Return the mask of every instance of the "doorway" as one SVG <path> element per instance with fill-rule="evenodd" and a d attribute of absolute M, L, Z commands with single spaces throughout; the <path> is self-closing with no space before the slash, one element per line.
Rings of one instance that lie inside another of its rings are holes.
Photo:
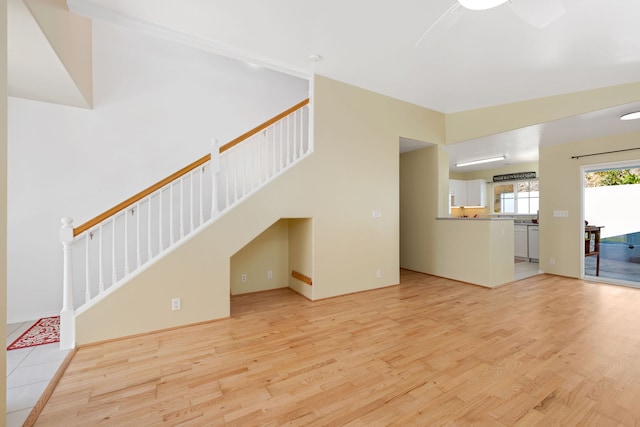
<path fill-rule="evenodd" d="M 582 207 L 584 244 L 582 248 L 583 253 L 581 270 L 583 278 L 590 280 L 636 287 L 640 287 L 640 160 L 628 162 L 601 164 L 582 167 L 583 190 Z"/>

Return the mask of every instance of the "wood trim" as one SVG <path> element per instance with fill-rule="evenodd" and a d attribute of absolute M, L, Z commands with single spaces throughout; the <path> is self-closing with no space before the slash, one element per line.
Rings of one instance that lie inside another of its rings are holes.
<path fill-rule="evenodd" d="M 402 267 L 401 270 L 403 270 L 414 273 L 425 274 L 442 279 L 450 280 L 456 282 L 466 285 L 474 286 L 483 289 L 491 290 L 500 288 L 504 286 L 512 284 L 516 282 L 516 280 L 497 285 L 492 287 L 473 283 L 461 281 L 462 280 L 452 279 L 444 276 L 440 276 L 433 274 L 427 273 Z M 547 273 L 542 273 L 543 275 Z M 523 278 L 519 280 L 524 280 Z"/>
<path fill-rule="evenodd" d="M 278 115 L 247 132 L 236 138 L 224 145 L 220 149 L 220 154 L 227 150 L 233 147 L 246 139 L 256 134 L 261 131 L 297 110 L 301 108 L 309 103 L 309 98 L 308 98 L 288 109 Z"/>
<path fill-rule="evenodd" d="M 378 290 L 399 286 L 402 285 L 399 283 L 397 284 L 393 284 L 380 287 L 381 288 L 368 289 L 357 291 L 351 292 L 344 294 L 337 295 L 326 297 L 316 299 L 312 300 L 315 302 L 331 300 L 345 296 L 349 296 L 361 294 L 364 294 Z M 420 273 L 423 274 L 427 274 L 425 273 Z M 451 280 L 453 279 L 449 279 L 447 280 Z M 438 276 L 433 276 L 436 277 Z"/>
<path fill-rule="evenodd" d="M 97 346 L 130 339 L 134 339 L 156 334 L 174 331 L 180 329 L 209 324 L 229 319 L 230 315 L 226 317 L 208 320 L 182 325 L 175 326 L 157 330 L 130 335 L 114 338 L 83 344 L 78 347 L 81 349 Z"/>
<path fill-rule="evenodd" d="M 186 174 L 210 160 L 212 154 L 208 154 L 144 190 L 129 198 L 110 209 L 77 227 L 74 228 L 73 233 L 74 237 L 89 229 L 131 205 L 144 198 L 178 178 Z M 309 103 L 309 97 L 299 103 L 237 138 L 222 146 L 218 152 L 222 153 L 255 134 L 259 132 Z"/>
<path fill-rule="evenodd" d="M 301 273 L 294 270 L 292 270 L 291 275 L 292 277 L 309 285 L 312 286 L 312 278 Z"/>
<path fill-rule="evenodd" d="M 195 169 L 210 160 L 211 156 L 212 155 L 208 154 L 160 181 L 144 190 L 129 198 L 117 205 L 79 226 L 74 228 L 74 237 L 89 229 L 115 214 L 133 204 L 180 177 Z"/>
<path fill-rule="evenodd" d="M 271 292 L 286 289 L 292 289 L 287 285 L 276 288 L 252 291 L 236 294 L 229 294 L 232 299 L 234 298 L 261 293 Z"/>
<path fill-rule="evenodd" d="M 36 403 L 23 424 L 23 427 L 30 427 L 34 425 L 43 409 L 49 400 L 49 399 L 73 358 L 77 351 L 77 348 L 73 348 L 69 352 L 58 369 L 53 377 Z"/>
<path fill-rule="evenodd" d="M 308 296 L 303 294 L 303 293 L 291 287 L 287 288 L 289 289 L 297 295 L 305 299 L 310 302 L 314 302 L 314 300 Z"/>

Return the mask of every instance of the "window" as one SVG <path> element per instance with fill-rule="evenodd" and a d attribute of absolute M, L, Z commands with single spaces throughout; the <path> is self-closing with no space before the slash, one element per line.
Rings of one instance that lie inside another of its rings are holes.
<path fill-rule="evenodd" d="M 536 214 L 539 209 L 539 180 L 533 180 L 531 181 L 517 181 L 493 183 L 493 213 L 502 214 L 516 214 L 529 215 Z"/>

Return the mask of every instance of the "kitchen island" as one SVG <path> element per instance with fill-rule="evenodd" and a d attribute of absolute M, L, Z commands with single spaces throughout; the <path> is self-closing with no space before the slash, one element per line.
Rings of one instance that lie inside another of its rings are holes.
<path fill-rule="evenodd" d="M 469 218 L 441 217 L 437 220 L 437 243 L 438 249 L 435 275 L 491 288 L 513 282 L 514 278 L 514 220 L 509 218 Z"/>

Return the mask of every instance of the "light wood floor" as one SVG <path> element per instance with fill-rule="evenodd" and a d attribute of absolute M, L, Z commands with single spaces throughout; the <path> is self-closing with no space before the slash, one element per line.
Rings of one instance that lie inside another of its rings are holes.
<path fill-rule="evenodd" d="M 399 286 L 312 303 L 287 289 L 232 298 L 232 319 L 80 349 L 35 425 L 52 426 L 124 425 L 129 426 L 303 425 L 342 426 L 410 425 L 489 426 L 627 426 L 640 425 L 640 290 L 545 275 L 536 276 L 493 290 L 404 271 Z"/>

